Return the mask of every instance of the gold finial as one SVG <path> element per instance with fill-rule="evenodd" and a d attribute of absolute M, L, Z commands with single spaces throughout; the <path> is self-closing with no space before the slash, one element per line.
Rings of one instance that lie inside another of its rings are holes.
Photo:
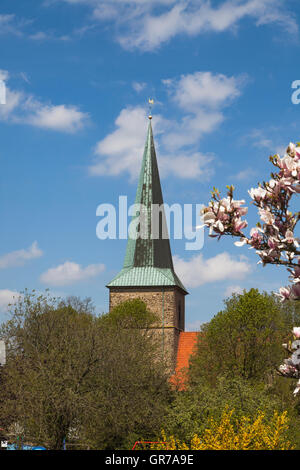
<path fill-rule="evenodd" d="M 149 104 L 149 113 L 148 117 L 150 121 L 152 118 L 152 105 L 154 104 L 154 100 L 149 98 L 148 102 Z"/>

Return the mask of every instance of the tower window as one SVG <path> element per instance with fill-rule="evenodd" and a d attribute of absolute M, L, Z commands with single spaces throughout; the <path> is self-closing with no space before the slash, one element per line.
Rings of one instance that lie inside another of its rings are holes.
<path fill-rule="evenodd" d="M 182 320 L 182 314 L 181 303 L 179 300 L 178 305 L 178 324 L 179 328 L 181 328 Z"/>

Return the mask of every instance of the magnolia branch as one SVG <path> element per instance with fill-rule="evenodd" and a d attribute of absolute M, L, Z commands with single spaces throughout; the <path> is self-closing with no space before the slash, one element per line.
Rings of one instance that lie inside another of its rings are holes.
<path fill-rule="evenodd" d="M 240 247 L 247 244 L 250 249 L 255 249 L 260 259 L 259 263 L 286 266 L 290 274 L 291 286 L 284 288 L 283 286 L 278 294 L 282 301 L 289 299 L 300 300 L 300 258 L 299 239 L 295 235 L 296 226 L 300 218 L 300 212 L 292 213 L 290 207 L 293 199 L 300 194 L 300 145 L 290 143 L 283 158 L 278 155 L 271 156 L 270 161 L 277 169 L 278 173 L 272 173 L 269 181 L 260 183 L 257 188 L 251 188 L 248 192 L 252 200 L 252 204 L 257 207 L 260 220 L 250 231 L 250 235 L 248 238 L 243 231 L 249 224 L 243 217 L 248 213 L 248 208 L 244 206 L 246 200 L 234 200 L 234 186 L 227 186 L 227 197 L 222 199 L 218 189 L 213 188 L 211 202 L 202 211 L 204 223 L 209 229 L 209 235 L 219 239 L 227 235 L 241 239 L 234 244 Z"/>

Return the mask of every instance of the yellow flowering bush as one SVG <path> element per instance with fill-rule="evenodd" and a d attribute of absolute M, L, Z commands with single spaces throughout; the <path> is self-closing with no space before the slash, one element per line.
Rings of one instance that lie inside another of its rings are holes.
<path fill-rule="evenodd" d="M 275 411 L 271 420 L 267 421 L 263 412 L 259 411 L 255 417 L 251 418 L 244 416 L 240 419 L 234 418 L 234 410 L 225 408 L 220 419 L 211 418 L 208 426 L 201 435 L 195 434 L 191 440 L 190 445 L 180 441 L 173 436 L 167 437 L 164 431 L 162 433 L 162 440 L 167 443 L 164 445 L 155 445 L 151 448 L 158 450 L 160 449 L 177 450 L 288 450 L 293 448 L 287 437 L 288 425 L 288 421 L 287 412 L 279 413 Z"/>

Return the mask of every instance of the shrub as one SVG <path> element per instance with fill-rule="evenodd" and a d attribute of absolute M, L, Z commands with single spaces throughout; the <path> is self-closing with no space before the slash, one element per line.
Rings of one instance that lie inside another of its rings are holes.
<path fill-rule="evenodd" d="M 234 418 L 234 411 L 226 407 L 219 419 L 211 418 L 208 427 L 200 434 L 195 434 L 188 445 L 173 436 L 168 437 L 162 431 L 162 440 L 167 443 L 167 450 L 289 450 L 294 448 L 287 438 L 288 426 L 288 419 L 286 411 L 280 414 L 275 411 L 272 419 L 267 421 L 263 412 L 259 411 L 255 417 L 242 416 L 240 419 Z M 152 448 L 166 449 L 166 446 L 157 445 Z"/>

